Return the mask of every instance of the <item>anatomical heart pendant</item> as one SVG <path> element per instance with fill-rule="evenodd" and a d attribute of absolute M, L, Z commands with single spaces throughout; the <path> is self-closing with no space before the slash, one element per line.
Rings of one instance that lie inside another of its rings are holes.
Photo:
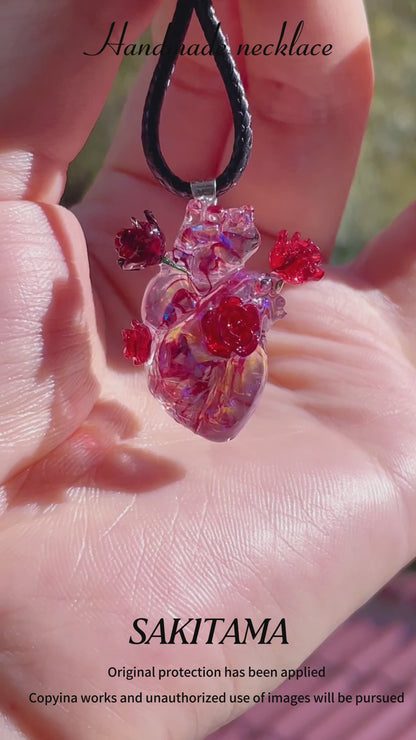
<path fill-rule="evenodd" d="M 220 442 L 234 438 L 253 413 L 267 377 L 266 333 L 275 322 L 285 316 L 285 301 L 280 292 L 284 283 L 298 284 L 323 277 L 320 250 L 310 239 L 302 240 L 298 232 L 289 239 L 286 231 L 280 232 L 270 256 L 271 274 L 262 274 L 247 270 L 244 263 L 259 248 L 260 236 L 254 224 L 253 209 L 249 206 L 222 208 L 206 198 L 194 198 L 188 202 L 183 223 L 171 251 L 166 251 L 165 239 L 152 213 L 145 210 L 146 221 L 142 222 L 132 219 L 132 226 L 117 233 L 116 244 L 120 266 L 128 271 L 159 263 L 161 271 L 148 284 L 142 303 L 142 321 L 134 320 L 131 329 L 123 330 L 124 356 L 136 365 L 145 364 L 149 389 L 176 421 L 208 440 Z"/>

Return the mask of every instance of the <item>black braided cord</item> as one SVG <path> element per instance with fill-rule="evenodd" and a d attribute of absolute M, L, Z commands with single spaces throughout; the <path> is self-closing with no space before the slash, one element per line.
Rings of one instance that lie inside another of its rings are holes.
<path fill-rule="evenodd" d="M 192 197 L 191 183 L 183 180 L 174 174 L 167 164 L 161 151 L 159 135 L 160 116 L 166 91 L 190 23 L 193 9 L 196 13 L 208 44 L 212 46 L 213 56 L 224 83 L 232 110 L 234 125 L 234 143 L 233 150 L 229 163 L 216 180 L 216 193 L 220 195 L 236 184 L 246 167 L 250 154 L 252 143 L 251 118 L 244 89 L 229 46 L 218 22 L 211 0 L 178 0 L 174 16 L 166 34 L 162 50 L 150 84 L 145 103 L 142 121 L 142 144 L 149 168 L 157 179 L 170 191 L 183 197 Z"/>

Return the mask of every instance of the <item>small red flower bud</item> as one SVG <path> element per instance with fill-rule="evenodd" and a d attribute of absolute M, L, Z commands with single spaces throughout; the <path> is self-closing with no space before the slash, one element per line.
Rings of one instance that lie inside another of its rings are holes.
<path fill-rule="evenodd" d="M 147 220 L 144 223 L 132 218 L 132 227 L 119 231 L 115 239 L 115 243 L 116 249 L 119 255 L 119 266 L 126 270 L 135 270 L 160 263 L 165 253 L 165 237 L 161 231 L 156 220 L 151 212 L 147 210 L 144 212 Z"/>
<path fill-rule="evenodd" d="M 302 239 L 298 231 L 288 240 L 288 232 L 284 230 L 277 235 L 275 244 L 270 254 L 270 266 L 273 273 L 286 283 L 293 284 L 301 284 L 309 280 L 320 280 L 324 275 L 324 271 L 319 267 L 322 260 L 322 255 L 317 245 L 313 243 L 310 239 Z"/>
<path fill-rule="evenodd" d="M 140 365 L 145 363 L 149 360 L 151 353 L 152 335 L 148 327 L 144 324 L 134 319 L 131 324 L 132 328 L 122 331 L 122 334 L 124 346 L 123 354 L 126 359 L 132 359 L 134 365 Z"/>

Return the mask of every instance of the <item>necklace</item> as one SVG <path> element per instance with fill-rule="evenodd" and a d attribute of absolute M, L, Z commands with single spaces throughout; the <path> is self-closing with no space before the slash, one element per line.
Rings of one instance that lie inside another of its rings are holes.
<path fill-rule="evenodd" d="M 171 250 L 167 250 L 165 237 L 152 211 L 144 210 L 145 222 L 132 217 L 132 224 L 118 233 L 115 240 L 119 266 L 125 270 L 135 270 L 159 263 L 161 271 L 148 284 L 142 303 L 142 322 L 133 319 L 130 329 L 123 330 L 124 356 L 136 365 L 145 365 L 149 389 L 176 421 L 208 440 L 221 442 L 235 438 L 254 411 L 267 377 L 266 332 L 277 320 L 285 317 L 285 301 L 281 294 L 283 284 L 298 284 L 323 277 L 320 249 L 309 239 L 303 239 L 297 231 L 290 239 L 286 230 L 279 232 L 270 255 L 270 274 L 262 274 L 247 270 L 244 263 L 259 248 L 260 236 L 254 222 L 253 208 L 248 205 L 222 209 L 216 199 L 236 183 L 245 170 L 252 146 L 251 118 L 245 92 L 230 49 L 216 16 L 211 0 L 178 0 L 147 95 L 142 122 L 142 143 L 149 168 L 162 185 L 177 195 L 189 199 L 181 228 Z M 190 183 L 182 180 L 171 171 L 162 154 L 159 139 L 159 123 L 165 93 L 194 11 L 197 16 L 226 89 L 234 120 L 234 145 L 229 163 L 216 180 Z"/>

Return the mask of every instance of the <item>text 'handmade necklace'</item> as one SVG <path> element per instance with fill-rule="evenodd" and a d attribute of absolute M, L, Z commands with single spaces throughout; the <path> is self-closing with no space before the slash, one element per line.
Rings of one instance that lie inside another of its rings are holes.
<path fill-rule="evenodd" d="M 296 233 L 289 239 L 287 231 L 280 231 L 270 255 L 270 274 L 261 274 L 245 269 L 244 264 L 259 247 L 260 238 L 253 219 L 253 207 L 246 205 L 227 209 L 217 205 L 217 197 L 236 183 L 246 167 L 252 144 L 251 121 L 244 90 L 229 47 L 220 27 L 210 0 L 178 0 L 173 20 L 168 29 L 161 54 L 148 91 L 142 122 L 142 142 L 148 164 L 157 179 L 173 193 L 189 198 L 181 228 L 172 249 L 167 251 L 165 239 L 153 214 L 145 209 L 145 222 L 132 218 L 132 225 L 117 234 L 116 243 L 120 267 L 125 270 L 135 270 L 159 263 L 161 272 L 148 284 L 142 303 L 142 322 L 133 319 L 131 329 L 123 330 L 124 356 L 135 364 L 146 366 L 149 389 L 176 421 L 209 440 L 221 442 L 234 438 L 246 423 L 254 410 L 267 377 L 267 358 L 265 352 L 265 334 L 275 321 L 285 316 L 285 302 L 280 292 L 284 284 L 297 284 L 322 278 L 321 253 L 315 244 Z M 163 99 L 194 9 L 225 85 L 233 114 L 235 135 L 232 155 L 228 165 L 215 181 L 188 183 L 175 176 L 166 163 L 161 152 L 158 132 Z"/>

